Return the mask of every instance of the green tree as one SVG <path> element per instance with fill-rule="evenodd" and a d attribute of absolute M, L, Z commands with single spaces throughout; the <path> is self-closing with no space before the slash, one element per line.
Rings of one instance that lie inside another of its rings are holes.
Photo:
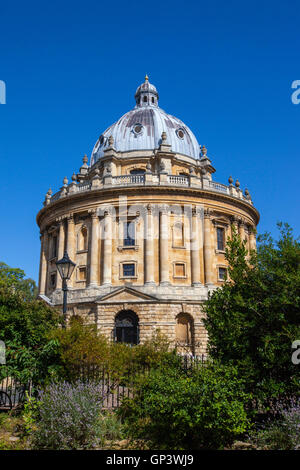
<path fill-rule="evenodd" d="M 220 360 L 224 364 L 233 364 L 238 368 L 239 376 L 247 380 L 247 388 L 255 393 L 257 398 L 270 398 L 299 391 L 300 367 L 292 363 L 291 358 L 292 351 L 291 346 L 293 341 L 300 338 L 300 240 L 293 237 L 292 229 L 286 224 L 278 224 L 280 236 L 277 242 L 268 234 L 258 237 L 259 244 L 256 252 L 247 253 L 245 245 L 234 231 L 232 240 L 228 240 L 226 254 L 229 265 L 228 278 L 222 287 L 214 291 L 205 305 L 206 315 L 205 324 L 209 337 L 209 351 L 212 358 Z"/>
<path fill-rule="evenodd" d="M 57 327 L 60 321 L 60 314 L 40 300 L 29 300 L 24 297 L 24 291 L 1 285 L 0 288 L 0 340 L 5 341 L 6 351 L 6 359 L 8 370 L 12 373 L 19 376 L 21 380 L 26 380 L 33 377 L 36 381 L 40 381 L 46 377 L 55 362 L 55 358 L 57 354 L 57 342 L 49 337 L 51 330 Z M 0 373 L 7 374 L 7 368 L 0 368 Z"/>
<path fill-rule="evenodd" d="M 0 262 L 0 287 L 6 287 L 15 290 L 19 291 L 23 295 L 24 299 L 29 300 L 37 297 L 37 287 L 34 280 L 29 278 L 25 279 L 25 272 L 19 268 L 12 268 L 3 262 Z"/>

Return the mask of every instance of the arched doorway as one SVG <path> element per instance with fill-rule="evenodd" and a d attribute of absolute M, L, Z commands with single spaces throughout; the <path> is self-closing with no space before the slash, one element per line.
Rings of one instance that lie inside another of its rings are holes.
<path fill-rule="evenodd" d="M 116 315 L 115 322 L 115 327 L 114 331 L 115 331 L 114 337 L 116 342 L 119 342 L 133 344 L 139 344 L 139 320 L 137 316 L 133 311 L 129 310 L 123 310 Z"/>
<path fill-rule="evenodd" d="M 176 341 L 176 345 L 188 351 L 193 352 L 194 346 L 194 323 L 192 318 L 189 314 L 181 313 L 177 315 L 176 320 L 175 335 Z"/>

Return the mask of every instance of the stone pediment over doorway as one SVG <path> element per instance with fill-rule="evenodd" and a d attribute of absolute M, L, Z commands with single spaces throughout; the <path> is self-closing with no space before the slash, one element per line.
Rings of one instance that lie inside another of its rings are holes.
<path fill-rule="evenodd" d="M 155 297 L 138 291 L 130 287 L 120 287 L 109 293 L 97 298 L 96 303 L 100 303 L 121 302 L 125 302 L 129 301 L 130 302 L 134 301 L 138 302 L 143 301 L 155 301 L 159 300 Z"/>

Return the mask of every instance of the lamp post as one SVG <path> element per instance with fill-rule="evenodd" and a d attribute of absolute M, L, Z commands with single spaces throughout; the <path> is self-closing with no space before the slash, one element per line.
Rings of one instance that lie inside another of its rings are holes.
<path fill-rule="evenodd" d="M 64 254 L 63 258 L 62 258 L 56 262 L 57 269 L 62 279 L 63 301 L 63 314 L 64 318 L 63 323 L 63 328 L 67 327 L 66 326 L 66 322 L 67 302 L 67 290 L 68 292 L 67 282 L 71 277 L 73 273 L 74 269 L 76 265 L 69 257 L 67 251 L 65 251 Z"/>

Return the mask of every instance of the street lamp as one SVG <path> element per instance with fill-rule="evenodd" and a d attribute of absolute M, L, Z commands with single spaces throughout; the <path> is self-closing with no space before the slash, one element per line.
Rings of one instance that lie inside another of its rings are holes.
<path fill-rule="evenodd" d="M 67 282 L 71 277 L 73 272 L 76 265 L 69 257 L 67 251 L 65 251 L 64 254 L 63 258 L 62 258 L 56 262 L 57 269 L 62 279 L 63 300 L 63 308 L 64 322 L 63 326 L 65 329 L 66 323 L 67 301 L 67 293 L 68 289 L 67 286 Z"/>

